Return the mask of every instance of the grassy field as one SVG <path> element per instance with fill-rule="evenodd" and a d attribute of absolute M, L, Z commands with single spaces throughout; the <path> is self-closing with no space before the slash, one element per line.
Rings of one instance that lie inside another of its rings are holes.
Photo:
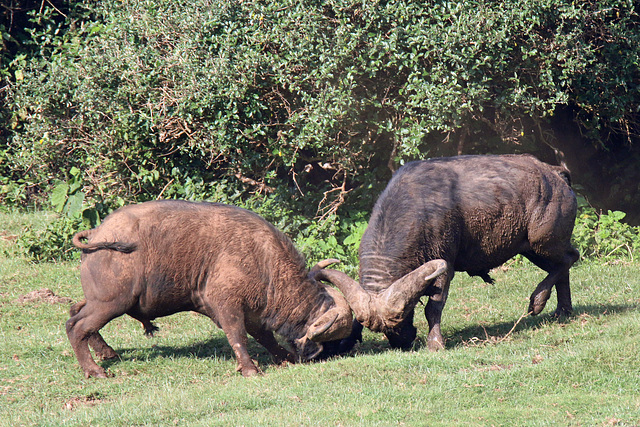
<path fill-rule="evenodd" d="M 266 375 L 248 380 L 235 373 L 235 360 L 223 334 L 209 319 L 188 312 L 156 320 L 160 330 L 155 338 L 146 338 L 139 323 L 123 316 L 104 327 L 103 335 L 120 355 L 118 360 L 101 362 L 114 377 L 101 380 L 83 378 L 64 331 L 70 302 L 82 298 L 77 262 L 57 264 L 34 264 L 14 253 L 13 239 L 25 222 L 40 222 L 44 214 L 21 216 L 0 214 L 0 317 L 0 425 L 89 425 L 122 426 L 145 425 L 311 425 L 487 425 L 640 426 L 640 263 L 599 264 L 582 262 L 571 271 L 575 316 L 558 322 L 549 317 L 555 307 L 555 295 L 541 316 L 521 318 L 535 284 L 543 278 L 543 273 L 530 265 L 513 263 L 492 273 L 497 282 L 492 286 L 463 274 L 456 275 L 442 321 L 447 350 L 431 354 L 421 344 L 428 333 L 421 308 L 415 314 L 420 336 L 415 348 L 409 352 L 392 351 L 381 335 L 368 333 L 352 355 L 323 362 L 283 367 L 272 365 L 266 351 L 253 342 L 250 350 Z"/>

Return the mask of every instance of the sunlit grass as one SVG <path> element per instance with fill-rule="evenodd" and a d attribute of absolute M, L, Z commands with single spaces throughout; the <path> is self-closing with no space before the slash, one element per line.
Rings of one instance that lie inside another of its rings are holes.
<path fill-rule="evenodd" d="M 313 425 L 638 425 L 640 421 L 640 263 L 606 264 L 582 263 L 571 269 L 575 316 L 557 321 L 550 316 L 555 308 L 555 295 L 540 316 L 520 318 L 527 308 L 529 295 L 544 274 L 529 264 L 515 263 L 491 273 L 497 281 L 493 286 L 463 274 L 456 274 L 442 321 L 447 350 L 430 354 L 423 345 L 427 332 L 421 305 L 414 316 L 420 333 L 415 348 L 407 353 L 390 349 L 382 335 L 365 332 L 364 342 L 358 345 L 352 355 L 318 363 L 282 367 L 273 365 L 264 349 L 252 342 L 250 352 L 265 372 L 263 377 L 244 379 L 235 370 L 236 364 L 224 334 L 207 318 L 188 312 L 156 320 L 160 330 L 157 336 L 148 340 L 138 322 L 125 316 L 114 320 L 103 329 L 103 335 L 119 354 L 118 360 L 99 362 L 114 376 L 105 380 L 84 379 L 64 332 L 69 301 L 37 299 L 23 302 L 20 297 L 48 287 L 55 295 L 76 301 L 82 297 L 77 263 L 35 264 L 17 256 L 0 256 L 0 425 Z"/>

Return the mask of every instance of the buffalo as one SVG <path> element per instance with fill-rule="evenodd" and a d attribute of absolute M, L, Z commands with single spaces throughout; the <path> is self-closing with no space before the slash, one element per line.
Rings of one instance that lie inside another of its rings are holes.
<path fill-rule="evenodd" d="M 348 351 L 361 336 L 362 325 L 386 335 L 392 347 L 409 348 L 417 334 L 412 320 L 415 307 L 420 297 L 429 296 L 424 312 L 429 326 L 427 346 L 431 351 L 445 348 L 440 328 L 442 312 L 455 271 L 466 272 L 492 282 L 488 272 L 519 253 L 548 273 L 532 293 L 528 310 L 534 316 L 541 312 L 550 296 L 551 288 L 556 287 L 558 305 L 554 315 L 569 315 L 572 311 L 569 270 L 580 255 L 570 244 L 577 208 L 576 197 L 571 188 L 569 172 L 563 167 L 546 164 L 530 155 L 471 155 L 411 162 L 404 165 L 396 172 L 376 203 L 359 248 L 359 282 L 336 270 L 325 269 L 317 277 L 332 281 L 343 292 L 357 319 L 351 337 L 342 342 L 341 351 Z"/>
<path fill-rule="evenodd" d="M 338 290 L 315 280 L 316 276 L 335 260 L 325 260 L 307 271 L 304 259 L 287 236 L 258 215 L 247 210 L 223 204 L 164 200 L 125 206 L 112 213 L 97 228 L 77 233 L 73 238 L 73 244 L 82 250 L 81 281 L 85 299 L 72 306 L 66 326 L 67 334 L 81 368 L 86 377 L 106 377 L 106 371 L 96 364 L 89 350 L 90 345 L 98 358 L 114 358 L 118 355 L 103 339 L 98 330 L 113 319 L 126 313 L 141 322 L 147 334 L 152 334 L 156 329 L 151 320 L 183 311 L 195 311 L 211 318 L 224 332 L 233 350 L 242 375 L 249 376 L 261 373 L 247 352 L 247 332 L 271 353 L 276 363 L 313 359 L 321 353 L 324 343 L 348 337 L 352 328 L 352 314 L 346 300 Z M 274 332 L 288 341 L 293 350 L 286 349 L 275 339 Z"/>

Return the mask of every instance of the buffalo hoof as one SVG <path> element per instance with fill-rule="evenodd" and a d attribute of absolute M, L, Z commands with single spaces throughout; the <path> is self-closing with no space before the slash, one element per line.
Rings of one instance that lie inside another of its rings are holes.
<path fill-rule="evenodd" d="M 118 358 L 118 354 L 111 348 L 106 348 L 108 349 L 103 349 L 99 351 L 96 350 L 95 353 L 96 358 L 102 360 L 109 360 L 113 359 Z"/>
<path fill-rule="evenodd" d="M 89 377 L 100 378 L 108 378 L 108 376 L 106 372 L 103 368 L 98 367 L 96 368 L 84 370 L 85 379 L 86 378 L 91 378 Z"/>
<path fill-rule="evenodd" d="M 249 377 L 261 375 L 262 373 L 254 364 L 247 366 L 243 366 L 239 363 L 236 368 L 236 371 L 241 373 L 244 377 Z"/>
<path fill-rule="evenodd" d="M 572 315 L 574 311 L 570 308 L 564 307 L 557 307 L 553 315 L 553 317 L 558 318 L 568 317 Z"/>
<path fill-rule="evenodd" d="M 296 362 L 296 357 L 294 354 L 290 353 L 283 357 L 273 357 L 273 360 L 275 364 L 285 366 L 291 364 L 295 364 Z"/>
<path fill-rule="evenodd" d="M 444 341 L 442 337 L 429 337 L 427 340 L 427 346 L 428 350 L 434 352 L 438 351 L 446 349 L 445 348 Z"/>
<path fill-rule="evenodd" d="M 535 294 L 535 293 L 531 296 L 530 303 L 528 311 L 532 316 L 538 315 L 544 308 L 550 296 L 550 290 L 543 290 Z"/>
<path fill-rule="evenodd" d="M 242 369 L 241 372 L 244 377 L 249 377 L 258 376 L 262 375 L 262 372 L 255 368 L 244 368 L 246 369 Z"/>

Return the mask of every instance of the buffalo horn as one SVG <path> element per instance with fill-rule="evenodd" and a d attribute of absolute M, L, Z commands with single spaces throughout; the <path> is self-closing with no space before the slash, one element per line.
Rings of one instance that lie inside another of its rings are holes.
<path fill-rule="evenodd" d="M 447 271 L 447 262 L 441 259 L 438 259 L 429 261 L 396 281 L 382 294 L 379 302 L 387 312 L 385 316 L 394 317 L 403 317 L 407 308 L 413 309 L 419 298 L 423 295 L 428 283 Z"/>
<path fill-rule="evenodd" d="M 371 297 L 356 281 L 343 272 L 331 269 L 324 269 L 316 274 L 316 280 L 324 280 L 330 282 L 340 290 L 360 323 L 366 324 L 371 314 L 370 308 L 371 302 Z"/>
<path fill-rule="evenodd" d="M 308 277 L 311 278 L 315 278 L 318 272 L 319 272 L 323 269 L 332 264 L 341 262 L 337 259 L 327 259 L 320 261 L 309 270 Z"/>
<path fill-rule="evenodd" d="M 310 340 L 315 341 L 325 333 L 335 323 L 339 316 L 337 311 L 331 318 L 327 319 L 324 323 L 320 325 L 314 324 L 309 330 L 306 335 Z M 320 320 L 324 320 L 328 316 L 323 316 Z"/>

